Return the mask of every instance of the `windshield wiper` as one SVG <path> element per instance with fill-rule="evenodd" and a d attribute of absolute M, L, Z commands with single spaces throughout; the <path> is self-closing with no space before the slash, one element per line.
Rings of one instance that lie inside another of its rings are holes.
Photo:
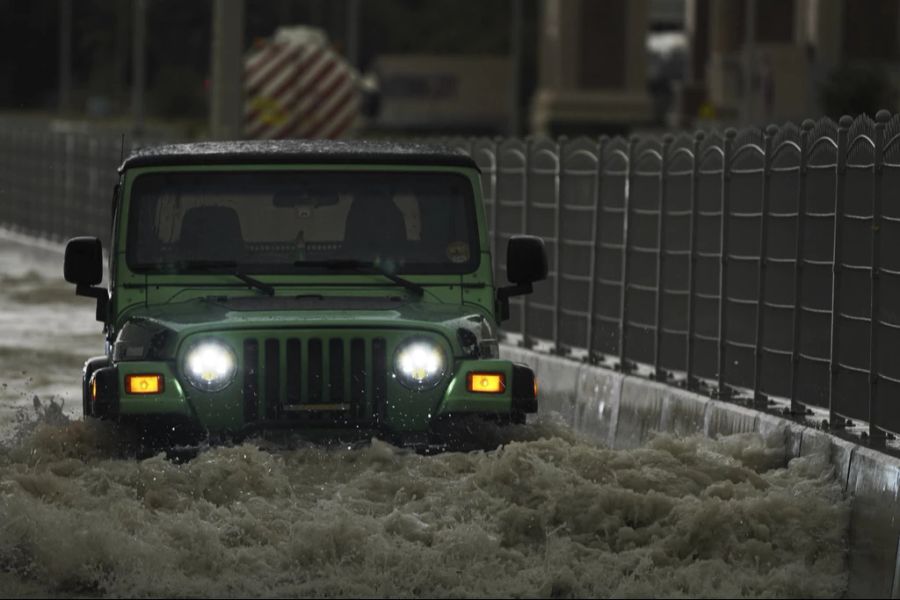
<path fill-rule="evenodd" d="M 242 273 L 234 271 L 231 274 L 240 279 L 252 287 L 256 288 L 270 296 L 275 296 L 275 288 L 271 285 L 265 283 L 259 280 Z"/>
<path fill-rule="evenodd" d="M 393 282 L 409 290 L 419 297 L 423 296 L 425 291 L 423 286 L 399 276 L 386 270 L 382 267 L 371 261 L 364 261 L 349 259 L 339 259 L 337 260 L 297 261 L 293 264 L 298 267 L 322 267 L 332 270 L 350 270 L 363 273 L 382 275 Z"/>
<path fill-rule="evenodd" d="M 214 260 L 193 260 L 191 261 L 179 261 L 174 264 L 178 269 L 195 269 L 210 272 L 221 269 L 225 270 L 226 273 L 234 276 L 250 286 L 259 290 L 270 296 L 275 296 L 275 287 L 238 271 L 238 263 L 234 261 Z"/>

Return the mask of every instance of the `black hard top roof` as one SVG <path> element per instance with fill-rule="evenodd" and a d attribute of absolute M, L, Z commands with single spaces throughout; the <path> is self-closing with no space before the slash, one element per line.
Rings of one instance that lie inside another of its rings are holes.
<path fill-rule="evenodd" d="M 230 141 L 164 145 L 143 148 L 129 155 L 119 168 L 120 172 L 133 167 L 185 165 L 293 163 L 301 164 L 356 164 L 375 163 L 380 164 L 453 166 L 478 168 L 472 158 L 460 150 L 445 145 L 383 141 L 278 140 L 265 141 Z"/>

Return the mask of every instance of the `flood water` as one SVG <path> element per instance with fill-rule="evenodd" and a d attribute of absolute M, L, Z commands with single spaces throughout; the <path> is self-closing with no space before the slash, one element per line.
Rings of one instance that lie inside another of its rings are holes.
<path fill-rule="evenodd" d="M 599 448 L 581 441 L 552 415 L 497 433 L 506 442 L 496 451 L 420 456 L 377 441 L 357 447 L 314 447 L 297 442 L 256 439 L 238 446 L 204 449 L 195 459 L 179 464 L 160 456 L 138 460 L 122 449 L 126 435 L 105 424 L 80 421 L 80 366 L 86 357 L 103 351 L 90 300 L 76 297 L 61 277 L 61 253 L 0 238 L 0 563 L 0 596 L 312 596 L 593 597 L 598 596 L 841 597 L 846 586 L 847 506 L 826 456 L 810 456 L 785 462 L 782 438 L 744 435 L 719 439 L 658 437 L 644 448 L 622 452 Z"/>

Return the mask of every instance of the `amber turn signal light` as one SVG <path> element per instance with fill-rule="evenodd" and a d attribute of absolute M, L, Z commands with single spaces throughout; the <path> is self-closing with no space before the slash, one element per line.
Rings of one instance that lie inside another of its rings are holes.
<path fill-rule="evenodd" d="M 125 381 L 125 389 L 127 393 L 134 394 L 157 394 L 163 392 L 163 376 L 158 374 L 142 374 L 138 375 L 127 375 Z"/>
<path fill-rule="evenodd" d="M 469 372 L 467 379 L 467 387 L 469 392 L 482 393 L 503 393 L 505 390 L 505 375 L 500 373 Z"/>

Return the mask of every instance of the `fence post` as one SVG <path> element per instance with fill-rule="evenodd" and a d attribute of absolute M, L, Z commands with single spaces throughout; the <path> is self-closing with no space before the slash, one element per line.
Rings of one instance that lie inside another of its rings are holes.
<path fill-rule="evenodd" d="M 498 276 L 499 270 L 498 260 L 500 237 L 500 229 L 498 225 L 498 206 L 500 202 L 501 179 L 500 172 L 500 146 L 502 142 L 502 138 L 496 136 L 493 141 L 494 168 L 493 195 L 493 203 L 491 208 L 492 216 L 491 221 L 493 229 L 491 239 L 492 249 L 492 270 L 495 280 Z M 496 286 L 500 284 L 495 281 Z"/>
<path fill-rule="evenodd" d="M 529 199 L 529 185 L 531 148 L 533 140 L 530 137 L 525 139 L 525 146 L 523 170 L 522 203 L 521 232 L 528 235 L 529 213 L 530 204 Z M 522 334 L 521 346 L 525 348 L 531 348 L 533 343 L 529 336 L 529 294 L 522 295 L 521 316 L 521 336 Z"/>
<path fill-rule="evenodd" d="M 627 293 L 630 276 L 629 244 L 631 201 L 631 193 L 634 183 L 634 154 L 637 141 L 633 135 L 629 140 L 628 147 L 627 183 L 625 193 L 623 212 L 623 232 L 622 255 L 622 281 L 620 289 L 619 324 L 619 362 L 615 367 L 624 373 L 632 371 L 632 364 L 626 359 L 626 334 L 628 318 L 627 303 Z"/>
<path fill-rule="evenodd" d="M 594 197 L 594 211 L 592 227 L 592 248 L 590 262 L 590 269 L 591 275 L 588 305 L 590 312 L 587 334 L 587 359 L 590 364 L 597 364 L 603 361 L 595 353 L 594 339 L 597 323 L 595 303 L 596 299 L 598 282 L 600 277 L 599 268 L 599 261 L 597 257 L 599 251 L 602 211 L 601 187 L 603 181 L 604 155 L 607 137 L 602 135 L 597 141 L 597 165 L 595 174 Z"/>
<path fill-rule="evenodd" d="M 760 392 L 762 371 L 764 322 L 767 264 L 768 222 L 771 170 L 772 140 L 778 132 L 778 127 L 771 123 L 764 131 L 764 151 L 763 182 L 761 202 L 761 217 L 759 239 L 759 250 L 756 319 L 754 361 L 753 394 L 752 404 L 757 408 L 764 408 L 767 404 L 767 397 Z"/>
<path fill-rule="evenodd" d="M 792 330 L 791 380 L 790 393 L 790 413 L 795 414 L 804 414 L 807 410 L 797 401 L 797 392 L 799 376 L 800 354 L 799 348 L 802 301 L 802 287 L 801 283 L 804 270 L 803 257 L 803 239 L 805 228 L 806 202 L 806 186 L 809 140 L 809 134 L 814 126 L 814 122 L 808 119 L 802 122 L 800 133 L 800 159 L 797 204 L 797 220 L 795 246 L 794 277 L 794 304 Z"/>
<path fill-rule="evenodd" d="M 662 318 L 664 287 L 663 280 L 664 266 L 666 257 L 665 246 L 665 228 L 667 189 L 668 153 L 674 137 L 670 134 L 665 134 L 662 139 L 660 166 L 660 183 L 658 208 L 657 241 L 656 282 L 655 307 L 654 349 L 654 372 L 652 377 L 658 381 L 665 382 L 671 377 L 661 366 Z"/>
<path fill-rule="evenodd" d="M 876 115 L 874 162 L 873 175 L 874 179 L 872 205 L 872 244 L 871 248 L 872 260 L 870 275 L 870 318 L 869 383 L 868 401 L 869 405 L 869 438 L 872 445 L 883 446 L 887 437 L 879 427 L 880 416 L 878 412 L 878 385 L 879 379 L 878 356 L 878 335 L 881 321 L 880 308 L 880 236 L 882 225 L 882 180 L 884 161 L 885 129 L 891 114 L 886 110 L 880 110 Z"/>
<path fill-rule="evenodd" d="M 688 282 L 688 308 L 686 346 L 686 384 L 687 389 L 696 391 L 699 387 L 699 382 L 694 375 L 694 325 L 696 305 L 695 301 L 696 281 L 696 264 L 697 260 L 696 245 L 698 208 L 700 155 L 701 144 L 705 136 L 703 132 L 697 131 L 694 136 L 692 151 L 693 155 L 690 200 L 689 241 Z"/>
<path fill-rule="evenodd" d="M 99 176 L 102 172 L 100 145 L 100 140 L 96 137 L 91 137 L 89 141 L 89 157 L 87 169 L 89 177 L 88 192 L 88 199 L 92 210 L 81 212 L 81 218 L 76 219 L 77 231 L 73 231 L 70 227 L 67 231 L 67 235 L 79 234 L 87 229 L 94 214 L 107 214 L 104 209 L 108 209 L 108 197 L 100 190 L 107 191 L 100 184 Z M 108 241 L 104 238 L 104 244 L 108 246 Z M 104 225 L 110 222 L 107 218 Z M 102 231 L 106 231 L 105 227 Z"/>
<path fill-rule="evenodd" d="M 556 142 L 557 166 L 554 181 L 555 202 L 554 204 L 555 236 L 554 270 L 555 274 L 554 281 L 554 325 L 553 329 L 554 335 L 554 353 L 561 356 L 566 356 L 569 350 L 560 343 L 561 313 L 561 286 L 562 276 L 561 271 L 562 225 L 562 207 L 564 175 L 563 166 L 563 150 L 568 139 L 564 136 L 560 136 Z"/>
<path fill-rule="evenodd" d="M 729 239 L 728 216 L 731 173 L 730 172 L 734 140 L 737 133 L 735 129 L 729 128 L 725 133 L 723 144 L 723 168 L 721 192 L 720 213 L 720 257 L 719 280 L 719 306 L 717 374 L 717 388 L 714 396 L 720 399 L 727 399 L 731 397 L 731 391 L 727 386 L 725 374 L 726 367 L 727 345 L 726 327 L 727 321 L 727 280 Z"/>
<path fill-rule="evenodd" d="M 0 123 L 0 156 L 0 182 L 8 199 L 4 202 L 0 202 L 0 226 L 10 227 L 11 207 L 16 196 L 11 175 L 12 157 L 7 156 L 8 149 L 12 147 L 11 140 L 12 136 L 11 132 L 7 130 L 4 123 Z"/>
<path fill-rule="evenodd" d="M 836 413 L 834 407 L 835 392 L 840 368 L 839 358 L 840 340 L 838 325 L 841 317 L 841 296 L 843 249 L 842 238 L 844 207 L 844 195 L 847 164 L 848 140 L 848 131 L 854 120 L 846 114 L 839 119 L 837 134 L 837 154 L 835 178 L 833 252 L 833 268 L 831 322 L 830 375 L 828 392 L 829 426 L 832 430 L 846 428 L 846 420 Z"/>

